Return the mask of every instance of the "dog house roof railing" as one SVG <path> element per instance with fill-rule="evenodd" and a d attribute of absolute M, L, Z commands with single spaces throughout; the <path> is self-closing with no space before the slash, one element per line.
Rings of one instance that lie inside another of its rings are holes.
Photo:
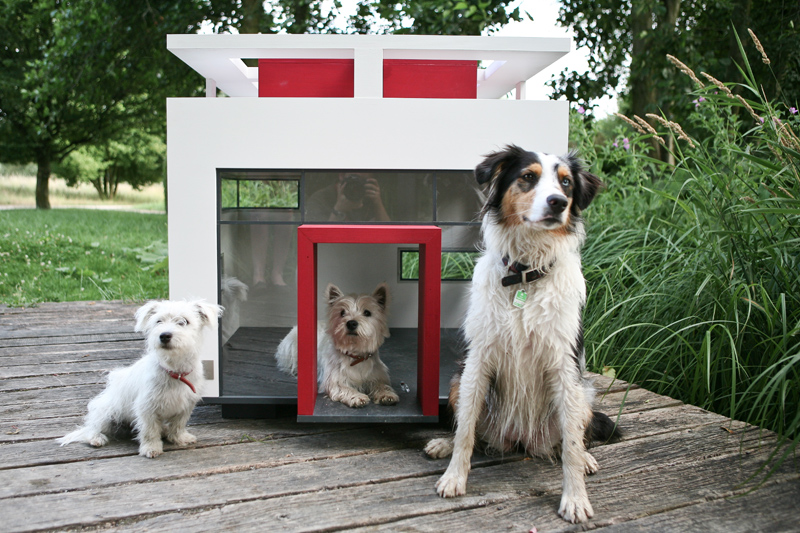
<path fill-rule="evenodd" d="M 571 48 L 571 38 L 385 35 L 307 35 L 223 34 L 203 35 L 167 35 L 167 48 L 174 54 L 206 79 L 206 96 L 215 97 L 217 87 L 230 97 L 258 97 L 258 67 L 247 67 L 243 59 L 346 59 L 354 61 L 353 94 L 354 98 L 383 98 L 383 60 L 405 60 L 480 61 L 480 68 L 476 69 L 477 99 L 497 99 L 517 88 L 517 98 L 524 99 L 524 82 L 568 53 Z"/>

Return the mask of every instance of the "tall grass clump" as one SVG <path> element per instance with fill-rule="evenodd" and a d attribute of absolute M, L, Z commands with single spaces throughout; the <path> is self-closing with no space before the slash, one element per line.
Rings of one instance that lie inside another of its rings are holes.
<path fill-rule="evenodd" d="M 624 118 L 628 124 L 612 143 L 595 144 L 591 129 L 585 130 L 577 114 L 573 119 L 580 133 L 572 139 L 594 170 L 605 177 L 608 187 L 587 212 L 589 236 L 583 254 L 589 294 L 585 315 L 588 362 L 594 370 L 612 366 L 620 378 L 736 419 L 762 426 L 794 441 L 786 453 L 794 449 L 800 437 L 800 175 L 800 116 L 792 104 L 768 99 L 753 75 L 743 50 L 742 84 L 724 83 L 701 72 L 707 83 L 696 84 L 696 107 L 684 127 L 660 115 Z M 672 154 L 667 164 L 649 156 L 654 139 Z"/>

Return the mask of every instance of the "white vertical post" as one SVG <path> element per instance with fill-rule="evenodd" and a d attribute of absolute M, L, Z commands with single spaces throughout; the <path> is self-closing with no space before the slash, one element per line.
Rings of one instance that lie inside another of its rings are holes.
<path fill-rule="evenodd" d="M 515 92 L 517 100 L 527 100 L 526 89 L 526 81 L 521 81 L 516 84 L 516 88 Z"/>
<path fill-rule="evenodd" d="M 215 98 L 217 91 L 217 86 L 216 81 L 210 78 L 206 78 L 206 98 Z"/>
<path fill-rule="evenodd" d="M 383 50 L 379 48 L 356 48 L 354 51 L 354 98 L 383 98 Z"/>

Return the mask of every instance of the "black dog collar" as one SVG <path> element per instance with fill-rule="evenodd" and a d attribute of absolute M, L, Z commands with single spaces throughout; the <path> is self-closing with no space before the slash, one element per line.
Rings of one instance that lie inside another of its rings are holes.
<path fill-rule="evenodd" d="M 529 283 L 537 280 L 545 276 L 553 265 L 553 263 L 546 269 L 539 270 L 530 268 L 529 266 L 516 262 L 510 263 L 510 260 L 507 256 L 503 258 L 503 264 L 508 267 L 510 274 L 502 278 L 502 286 L 506 287 L 522 283 Z"/>

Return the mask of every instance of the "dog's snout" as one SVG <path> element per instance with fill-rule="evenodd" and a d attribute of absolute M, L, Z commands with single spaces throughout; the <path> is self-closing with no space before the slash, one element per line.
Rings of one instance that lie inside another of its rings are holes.
<path fill-rule="evenodd" d="M 564 211 L 568 203 L 568 199 L 562 195 L 555 194 L 547 197 L 547 203 L 552 212 L 556 213 L 560 213 Z"/>
<path fill-rule="evenodd" d="M 347 330 L 350 332 L 355 332 L 358 327 L 358 322 L 355 320 L 349 320 L 346 324 Z"/>
<path fill-rule="evenodd" d="M 159 338 L 160 338 L 161 343 L 165 345 L 167 344 L 171 341 L 173 334 L 168 332 L 163 332 L 165 333 L 161 333 Z"/>

